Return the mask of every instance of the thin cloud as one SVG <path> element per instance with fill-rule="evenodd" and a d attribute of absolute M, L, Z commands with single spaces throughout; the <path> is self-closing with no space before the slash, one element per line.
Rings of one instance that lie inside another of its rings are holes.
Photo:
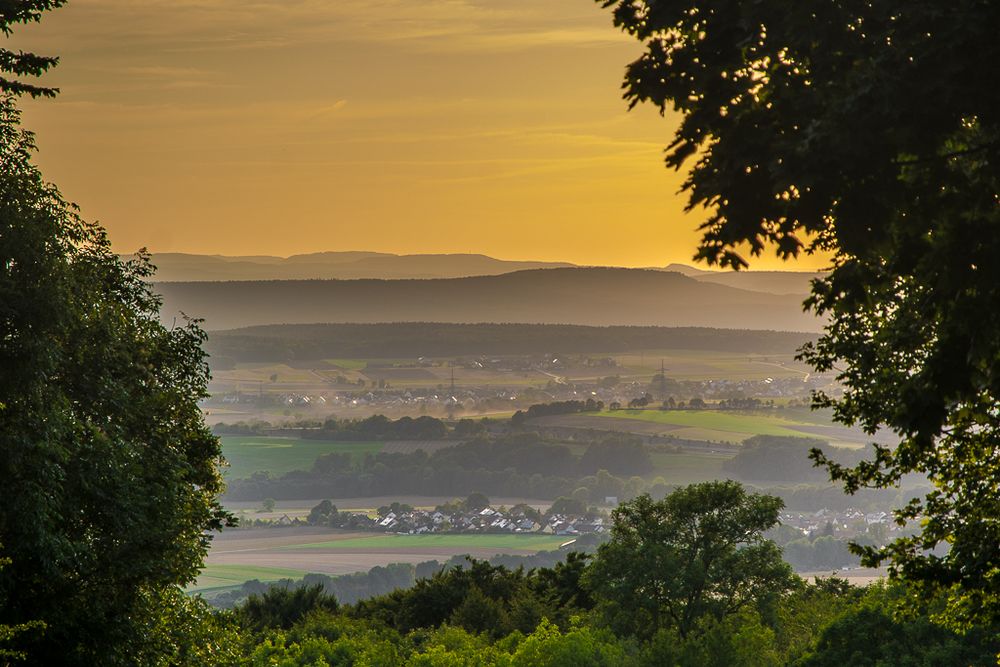
<path fill-rule="evenodd" d="M 130 43 L 171 52 L 202 52 L 257 49 L 277 49 L 309 43 L 363 42 L 409 44 L 417 48 L 443 51 L 486 50 L 506 50 L 544 46 L 621 41 L 621 36 L 609 26 L 605 31 L 580 23 L 579 16 L 569 23 L 566 17 L 574 14 L 562 10 L 570 0 L 510 0 L 502 5 L 464 0 L 374 0 L 366 3 L 334 2 L 327 0 L 271 0 L 251 2 L 232 0 L 91 0 L 87 3 L 73 4 L 47 18 L 47 29 L 26 31 L 54 44 L 80 52 L 97 44 L 114 43 L 114 49 Z"/>

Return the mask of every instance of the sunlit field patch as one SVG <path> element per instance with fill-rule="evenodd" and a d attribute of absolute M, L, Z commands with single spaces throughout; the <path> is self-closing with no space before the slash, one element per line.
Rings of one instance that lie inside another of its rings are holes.
<path fill-rule="evenodd" d="M 346 453 L 357 459 L 362 457 L 367 453 L 376 453 L 382 450 L 383 443 L 375 442 L 348 442 L 291 438 L 286 437 L 229 435 L 221 437 L 223 453 L 229 464 L 224 473 L 228 479 L 245 478 L 258 471 L 265 471 L 277 476 L 295 470 L 310 470 L 318 457 L 331 453 Z"/>
<path fill-rule="evenodd" d="M 638 420 L 688 428 L 704 429 L 720 433 L 729 433 L 734 435 L 734 439 L 741 439 L 750 435 L 794 436 L 801 437 L 803 433 L 793 428 L 802 424 L 774 416 L 745 413 L 739 413 L 705 410 L 618 410 L 599 413 L 599 416 L 616 419 Z"/>
<path fill-rule="evenodd" d="M 285 568 L 230 564 L 207 564 L 203 569 L 194 584 L 188 587 L 188 591 L 200 591 L 237 586 L 254 579 L 264 582 L 271 582 L 287 578 L 299 579 L 306 573 L 300 570 Z"/>

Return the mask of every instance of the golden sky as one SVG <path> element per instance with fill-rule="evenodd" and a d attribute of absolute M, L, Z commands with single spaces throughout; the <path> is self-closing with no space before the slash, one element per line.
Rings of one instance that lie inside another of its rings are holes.
<path fill-rule="evenodd" d="M 37 132 L 42 171 L 89 217 L 106 225 L 117 250 L 283 255 L 328 250 L 369 250 L 393 252 L 479 252 L 503 258 L 640 266 L 690 261 L 696 244 L 698 215 L 684 215 L 679 175 L 664 168 L 661 155 L 676 122 L 647 107 L 628 112 L 619 92 L 624 66 L 640 53 L 640 45 L 612 28 L 610 14 L 588 0 L 73 0 L 37 25 L 20 28 L 14 46 L 61 57 L 61 63 L 44 81 L 63 89 L 56 101 L 26 101 L 25 125 Z M 813 268 L 823 262 L 808 259 L 791 266 L 770 258 L 754 261 L 753 268 Z"/>

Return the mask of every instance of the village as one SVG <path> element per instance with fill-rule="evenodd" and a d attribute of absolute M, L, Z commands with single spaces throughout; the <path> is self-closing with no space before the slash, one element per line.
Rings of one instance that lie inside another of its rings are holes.
<path fill-rule="evenodd" d="M 536 533 L 569 536 L 605 533 L 609 524 L 605 516 L 579 515 L 552 513 L 530 515 L 522 509 L 511 509 L 486 507 L 480 510 L 464 510 L 448 513 L 436 509 L 432 511 L 414 509 L 397 512 L 389 511 L 377 521 L 376 526 L 388 532 L 414 534 L 445 532 L 454 533 Z"/>
<path fill-rule="evenodd" d="M 492 507 L 482 494 L 472 494 L 469 498 L 438 506 L 433 509 L 413 507 L 404 503 L 395 502 L 371 512 L 357 511 L 340 511 L 330 500 L 324 500 L 313 507 L 307 516 L 291 516 L 284 514 L 276 518 L 257 519 L 247 515 L 241 516 L 240 527 L 247 528 L 311 525 L 347 530 L 379 532 L 394 534 L 464 533 L 523 534 L 542 534 L 562 536 L 575 536 L 589 534 L 601 535 L 607 532 L 610 525 L 610 513 L 569 498 L 559 498 L 545 512 L 526 504 L 519 504 L 509 508 L 502 506 Z M 617 505 L 617 498 L 608 497 L 608 504 Z"/>
<path fill-rule="evenodd" d="M 211 398 L 202 403 L 206 409 L 241 406 L 245 410 L 288 410 L 367 414 L 377 412 L 388 414 L 484 414 L 522 409 L 534 404 L 556 401 L 593 399 L 613 408 L 628 406 L 668 409 L 696 408 L 737 409 L 760 409 L 773 400 L 782 405 L 806 404 L 811 391 L 822 385 L 823 379 L 815 376 L 807 379 L 796 377 L 730 380 L 722 379 L 677 381 L 657 374 L 649 381 L 640 381 L 614 374 L 587 380 L 570 378 L 557 374 L 562 369 L 551 364 L 536 364 L 529 370 L 541 374 L 542 383 L 532 386 L 513 376 L 522 369 L 494 368 L 488 358 L 471 362 L 455 362 L 458 368 L 460 364 L 476 363 L 498 372 L 511 374 L 511 386 L 504 386 L 495 382 L 478 384 L 430 383 L 424 386 L 395 386 L 380 373 L 381 367 L 368 368 L 360 381 L 333 382 L 309 391 L 277 383 L 242 386 L 223 383 L 215 387 Z M 637 396 L 648 397 L 641 405 L 634 404 Z"/>
<path fill-rule="evenodd" d="M 611 523 L 611 511 L 587 506 L 571 498 L 559 498 L 545 511 L 526 504 L 519 504 L 509 508 L 482 503 L 483 494 L 474 494 L 465 500 L 458 500 L 433 508 L 416 508 L 404 503 L 395 502 L 371 512 L 357 511 L 340 511 L 330 500 L 324 500 L 312 508 L 307 517 L 285 515 L 272 519 L 257 519 L 244 515 L 240 523 L 244 527 L 313 525 L 347 530 L 366 531 L 394 534 L 544 534 L 561 536 L 602 535 L 608 533 Z M 890 513 L 883 511 L 868 512 L 855 508 L 832 510 L 824 508 L 813 512 L 781 511 L 780 524 L 810 538 L 825 535 L 847 539 L 865 535 L 883 539 L 906 531 L 893 523 Z M 607 497 L 605 503 L 609 508 L 618 505 L 618 497 Z"/>

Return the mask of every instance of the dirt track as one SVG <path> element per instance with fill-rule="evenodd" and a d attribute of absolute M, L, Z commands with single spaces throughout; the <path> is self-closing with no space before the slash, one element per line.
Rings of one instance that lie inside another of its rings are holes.
<path fill-rule="evenodd" d="M 224 531 L 214 537 L 208 559 L 220 554 L 274 549 L 288 546 L 363 537 L 370 537 L 372 533 L 340 531 L 322 527 L 295 526 L 290 527 Z"/>

